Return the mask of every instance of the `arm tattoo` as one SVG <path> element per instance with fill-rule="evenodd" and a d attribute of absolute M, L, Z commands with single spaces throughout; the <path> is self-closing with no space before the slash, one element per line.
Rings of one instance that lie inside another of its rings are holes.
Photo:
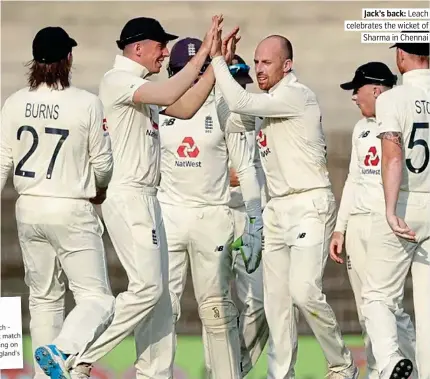
<path fill-rule="evenodd" d="M 393 142 L 399 146 L 400 147 L 402 147 L 402 133 L 398 132 L 383 132 L 378 135 L 378 138 L 383 139 L 389 140 Z"/>

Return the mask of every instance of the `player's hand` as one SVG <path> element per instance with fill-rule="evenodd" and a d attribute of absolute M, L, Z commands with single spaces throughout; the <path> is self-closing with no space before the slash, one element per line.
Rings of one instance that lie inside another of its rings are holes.
<path fill-rule="evenodd" d="M 199 50 L 203 51 L 207 55 L 211 53 L 213 45 L 217 36 L 221 29 L 221 25 L 223 20 L 223 16 L 222 15 L 212 16 L 212 23 L 210 28 L 207 32 L 202 42 L 202 44 Z"/>
<path fill-rule="evenodd" d="M 386 217 L 388 224 L 395 234 L 397 236 L 412 242 L 416 242 L 416 236 L 415 232 L 411 230 L 404 220 L 398 217 L 394 214 L 387 214 Z"/>
<path fill-rule="evenodd" d="M 332 236 L 330 246 L 330 258 L 335 262 L 339 264 L 343 264 L 344 260 L 339 256 L 342 254 L 344 242 L 344 234 L 340 232 L 336 231 L 335 231 Z"/>
<path fill-rule="evenodd" d="M 222 27 L 218 27 L 218 29 L 214 36 L 214 37 L 210 52 L 210 58 L 214 58 L 218 56 L 222 56 Z"/>
<path fill-rule="evenodd" d="M 240 183 L 235 169 L 234 168 L 230 168 L 229 172 L 230 182 L 230 186 L 232 187 L 236 187 L 240 186 Z"/>
<path fill-rule="evenodd" d="M 222 54 L 224 57 L 227 64 L 230 65 L 234 57 L 236 50 L 236 46 L 239 41 L 241 37 L 237 35 L 239 31 L 239 27 L 235 27 L 226 37 L 222 39 Z"/>
<path fill-rule="evenodd" d="M 259 266 L 261 261 L 262 251 L 262 230 L 263 230 L 261 217 L 255 218 L 251 218 L 247 217 L 247 225 L 244 234 L 231 244 L 230 247 L 233 253 L 238 252 L 240 253 L 244 262 L 247 273 L 253 273 Z"/>
<path fill-rule="evenodd" d="M 97 188 L 96 192 L 96 196 L 88 200 L 93 204 L 98 205 L 99 205 L 103 203 L 105 201 L 106 197 L 107 188 Z"/>

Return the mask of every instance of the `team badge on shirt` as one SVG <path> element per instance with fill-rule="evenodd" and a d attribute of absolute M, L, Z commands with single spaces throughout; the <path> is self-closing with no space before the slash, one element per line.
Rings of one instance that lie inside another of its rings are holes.
<path fill-rule="evenodd" d="M 205 117 L 205 133 L 212 133 L 213 129 L 213 120 L 211 116 L 210 115 Z"/>

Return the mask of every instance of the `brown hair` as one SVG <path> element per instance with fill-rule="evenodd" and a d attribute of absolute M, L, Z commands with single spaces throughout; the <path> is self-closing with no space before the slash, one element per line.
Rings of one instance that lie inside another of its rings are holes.
<path fill-rule="evenodd" d="M 70 79 L 71 63 L 67 57 L 58 62 L 55 62 L 50 64 L 40 63 L 33 60 L 26 64 L 29 68 L 28 77 L 28 84 L 31 90 L 35 90 L 42 84 L 46 84 L 47 86 L 56 90 L 62 89 L 70 87 Z"/>

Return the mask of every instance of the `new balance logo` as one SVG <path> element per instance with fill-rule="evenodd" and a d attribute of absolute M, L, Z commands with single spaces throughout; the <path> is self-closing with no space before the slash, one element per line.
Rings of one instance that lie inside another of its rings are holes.
<path fill-rule="evenodd" d="M 170 118 L 166 119 L 163 121 L 162 126 L 172 126 L 175 122 L 176 119 L 174 118 Z"/>
<path fill-rule="evenodd" d="M 215 250 L 213 251 L 218 252 L 222 252 L 224 250 L 224 246 L 220 245 L 221 246 L 216 246 Z"/>
<path fill-rule="evenodd" d="M 307 233 L 299 233 L 298 237 L 297 238 L 297 239 L 301 239 L 305 238 L 306 234 Z"/>
<path fill-rule="evenodd" d="M 359 138 L 366 138 L 370 133 L 370 131 L 363 131 L 359 136 Z"/>
<path fill-rule="evenodd" d="M 156 231 L 155 229 L 152 229 L 152 242 L 154 245 L 158 245 L 158 241 Z"/>

